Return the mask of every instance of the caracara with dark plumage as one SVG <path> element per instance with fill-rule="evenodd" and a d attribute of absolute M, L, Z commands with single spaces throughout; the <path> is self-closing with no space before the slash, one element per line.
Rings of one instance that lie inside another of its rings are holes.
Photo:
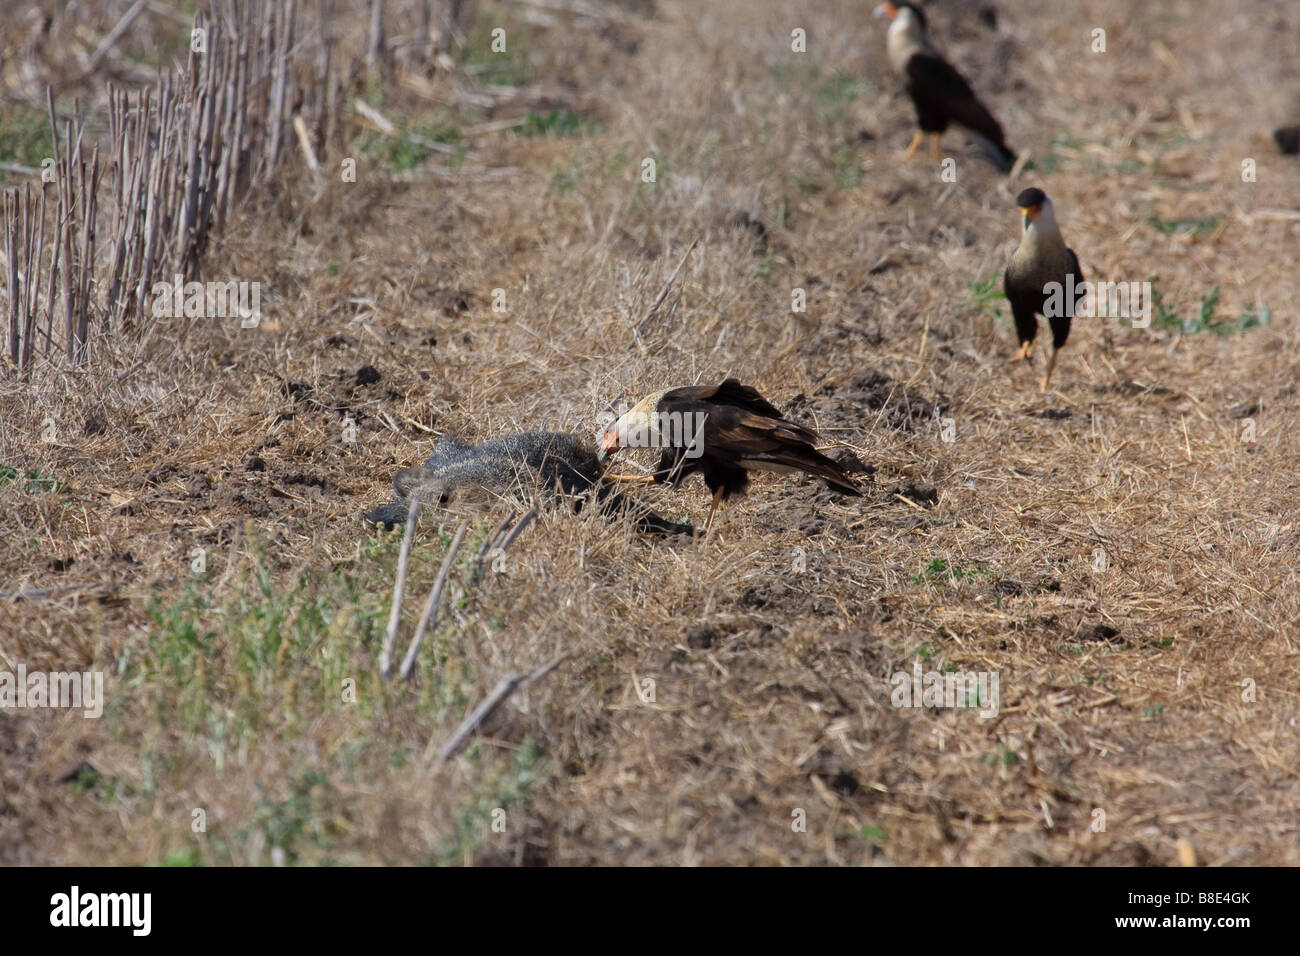
<path fill-rule="evenodd" d="M 729 378 L 718 385 L 676 387 L 648 395 L 606 430 L 599 444 L 598 455 L 602 461 L 623 447 L 661 447 L 659 466 L 651 476 L 605 476 L 609 479 L 674 484 L 698 471 L 714 496 L 706 532 L 723 500 L 744 492 L 749 483 L 748 471 L 803 472 L 821 479 L 834 490 L 853 495 L 861 494 L 842 465 L 815 449 L 820 437 L 811 429 L 792 422 L 751 387 Z"/>
<path fill-rule="evenodd" d="M 1016 200 L 1022 214 L 1022 234 L 1019 246 L 1013 255 L 1004 275 L 1005 293 L 1012 310 L 1020 346 L 1012 362 L 1028 357 L 1038 328 L 1037 314 L 1048 318 L 1053 337 L 1053 347 L 1046 373 L 1040 385 L 1040 391 L 1047 391 L 1059 351 L 1065 344 L 1069 335 L 1075 303 L 1067 300 L 1069 289 L 1080 290 L 1084 279 L 1077 255 L 1065 243 L 1056 220 L 1052 202 L 1040 188 L 1030 188 L 1021 192 Z"/>
<path fill-rule="evenodd" d="M 1003 172 L 1009 172 L 1015 164 L 1016 154 L 1007 146 L 1001 126 L 975 95 L 968 81 L 930 45 L 926 37 L 926 20 L 920 9 L 911 3 L 882 3 L 874 12 L 875 17 L 891 20 L 887 35 L 887 52 L 891 66 L 904 80 L 905 88 L 915 107 L 919 127 L 904 157 L 904 161 L 909 161 L 927 133 L 931 135 L 931 160 L 939 163 L 941 134 L 952 124 L 963 126 L 982 140 L 987 150 Z"/>

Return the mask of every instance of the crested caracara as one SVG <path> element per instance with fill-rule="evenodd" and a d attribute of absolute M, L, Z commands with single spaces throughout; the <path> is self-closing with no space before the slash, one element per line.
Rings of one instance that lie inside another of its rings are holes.
<path fill-rule="evenodd" d="M 742 494 L 749 483 L 748 470 L 790 473 L 801 471 L 821 479 L 834 490 L 853 495 L 861 494 L 840 464 L 815 449 L 819 438 L 815 431 L 789 421 L 754 389 L 733 379 L 727 379 L 717 386 L 679 386 L 647 396 L 606 430 L 599 444 L 598 455 L 602 461 L 622 447 L 655 447 L 663 449 L 656 472 L 647 476 L 605 476 L 614 479 L 673 484 L 699 471 L 713 495 L 706 533 L 722 501 L 734 494 Z"/>
<path fill-rule="evenodd" d="M 873 15 L 891 20 L 887 33 L 887 54 L 892 67 L 904 80 L 906 89 L 915 107 L 919 127 L 904 157 L 904 161 L 909 161 L 927 132 L 931 135 L 931 160 L 937 163 L 940 157 L 940 136 L 953 122 L 968 129 L 982 141 L 1002 172 L 1010 172 L 1017 157 L 1006 144 L 1002 127 L 977 98 L 965 78 L 930 45 L 925 37 L 926 21 L 920 9 L 910 4 L 886 2 L 877 7 Z"/>
<path fill-rule="evenodd" d="M 1041 189 L 1030 188 L 1021 192 L 1016 200 L 1022 215 L 1023 230 L 1019 246 L 1013 255 L 1004 275 L 1005 294 L 1011 306 L 1020 346 L 1012 361 L 1017 361 L 1029 355 L 1038 325 L 1036 313 L 1047 317 L 1053 333 L 1053 350 L 1039 391 L 1047 391 L 1059 350 L 1064 346 L 1069 335 L 1075 304 L 1067 299 L 1068 290 L 1081 290 L 1084 279 L 1076 253 L 1066 246 L 1055 218 L 1052 202 Z"/>

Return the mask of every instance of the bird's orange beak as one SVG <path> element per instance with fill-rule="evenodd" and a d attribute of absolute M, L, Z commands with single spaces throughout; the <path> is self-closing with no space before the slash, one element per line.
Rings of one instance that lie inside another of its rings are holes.
<path fill-rule="evenodd" d="M 1038 204 L 1021 208 L 1022 218 L 1023 225 L 1026 227 L 1040 215 L 1042 208 L 1041 204 Z"/>
<path fill-rule="evenodd" d="M 619 437 L 617 428 L 611 428 L 603 434 L 598 447 L 597 456 L 598 463 L 603 465 L 607 458 L 609 457 L 619 449 Z"/>
<path fill-rule="evenodd" d="M 897 6 L 892 3 L 882 3 L 873 10 L 873 17 L 878 19 L 883 18 L 891 20 L 895 19 L 899 11 Z"/>

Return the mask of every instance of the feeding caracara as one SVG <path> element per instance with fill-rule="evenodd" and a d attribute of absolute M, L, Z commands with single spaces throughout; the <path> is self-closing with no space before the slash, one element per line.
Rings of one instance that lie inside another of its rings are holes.
<path fill-rule="evenodd" d="M 1013 255 L 1004 275 L 1005 293 L 1013 312 L 1020 348 L 1011 361 L 1017 361 L 1029 355 L 1038 327 L 1036 313 L 1047 317 L 1053 333 L 1053 350 L 1039 391 L 1046 391 L 1059 353 L 1069 335 L 1075 303 L 1067 301 L 1063 289 L 1081 289 L 1084 279 L 1076 253 L 1066 246 L 1055 218 L 1052 202 L 1041 189 L 1030 188 L 1021 192 L 1016 200 L 1022 215 L 1023 232 L 1019 246 Z M 1060 284 L 1053 295 L 1052 283 Z"/>
<path fill-rule="evenodd" d="M 877 7 L 874 16 L 891 20 L 887 33 L 887 54 L 892 67 L 905 80 L 905 88 L 915 107 L 919 127 L 904 157 L 904 161 L 909 161 L 927 133 L 931 135 L 931 160 L 939 163 L 941 134 L 953 123 L 963 126 L 983 141 L 1003 172 L 1010 172 L 1017 157 L 1006 144 L 1002 127 L 977 98 L 965 78 L 930 45 L 925 37 L 926 21 L 920 9 L 910 4 L 886 2 Z"/>
<path fill-rule="evenodd" d="M 663 450 L 655 473 L 647 476 L 605 476 L 616 479 L 672 484 L 699 471 L 713 495 L 706 533 L 722 501 L 734 494 L 742 494 L 749 483 L 748 470 L 790 473 L 801 471 L 822 479 L 834 490 L 853 495 L 861 494 L 840 464 L 814 448 L 820 437 L 813 430 L 789 421 L 754 389 L 733 379 L 727 379 L 719 385 L 678 387 L 658 392 L 643 399 L 605 431 L 597 451 L 601 462 L 622 447 L 657 447 Z"/>

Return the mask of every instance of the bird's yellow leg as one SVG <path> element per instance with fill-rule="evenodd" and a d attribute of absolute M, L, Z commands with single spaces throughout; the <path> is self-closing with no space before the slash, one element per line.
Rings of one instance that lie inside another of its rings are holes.
<path fill-rule="evenodd" d="M 651 475 L 632 475 L 610 474 L 606 473 L 603 477 L 604 480 L 614 482 L 641 483 L 652 483 L 655 477 Z"/>
<path fill-rule="evenodd" d="M 714 492 L 712 504 L 708 518 L 706 522 L 705 535 L 709 534 L 716 514 L 719 509 L 722 499 L 723 489 L 719 488 Z"/>
<path fill-rule="evenodd" d="M 935 164 L 939 164 L 941 153 L 940 144 L 941 134 L 937 133 L 931 133 L 931 162 Z"/>
<path fill-rule="evenodd" d="M 1059 349 L 1053 348 L 1050 358 L 1046 374 L 1040 385 L 1040 392 L 1046 392 L 1048 388 L 1054 367 L 1059 353 Z"/>
<path fill-rule="evenodd" d="M 903 156 L 903 163 L 910 162 L 914 154 L 924 139 L 924 134 L 922 130 L 917 130 L 910 145 Z"/>
<path fill-rule="evenodd" d="M 1018 351 L 1011 360 L 1013 363 L 1029 357 L 1032 346 L 1032 342 L 1023 342 Z"/>

